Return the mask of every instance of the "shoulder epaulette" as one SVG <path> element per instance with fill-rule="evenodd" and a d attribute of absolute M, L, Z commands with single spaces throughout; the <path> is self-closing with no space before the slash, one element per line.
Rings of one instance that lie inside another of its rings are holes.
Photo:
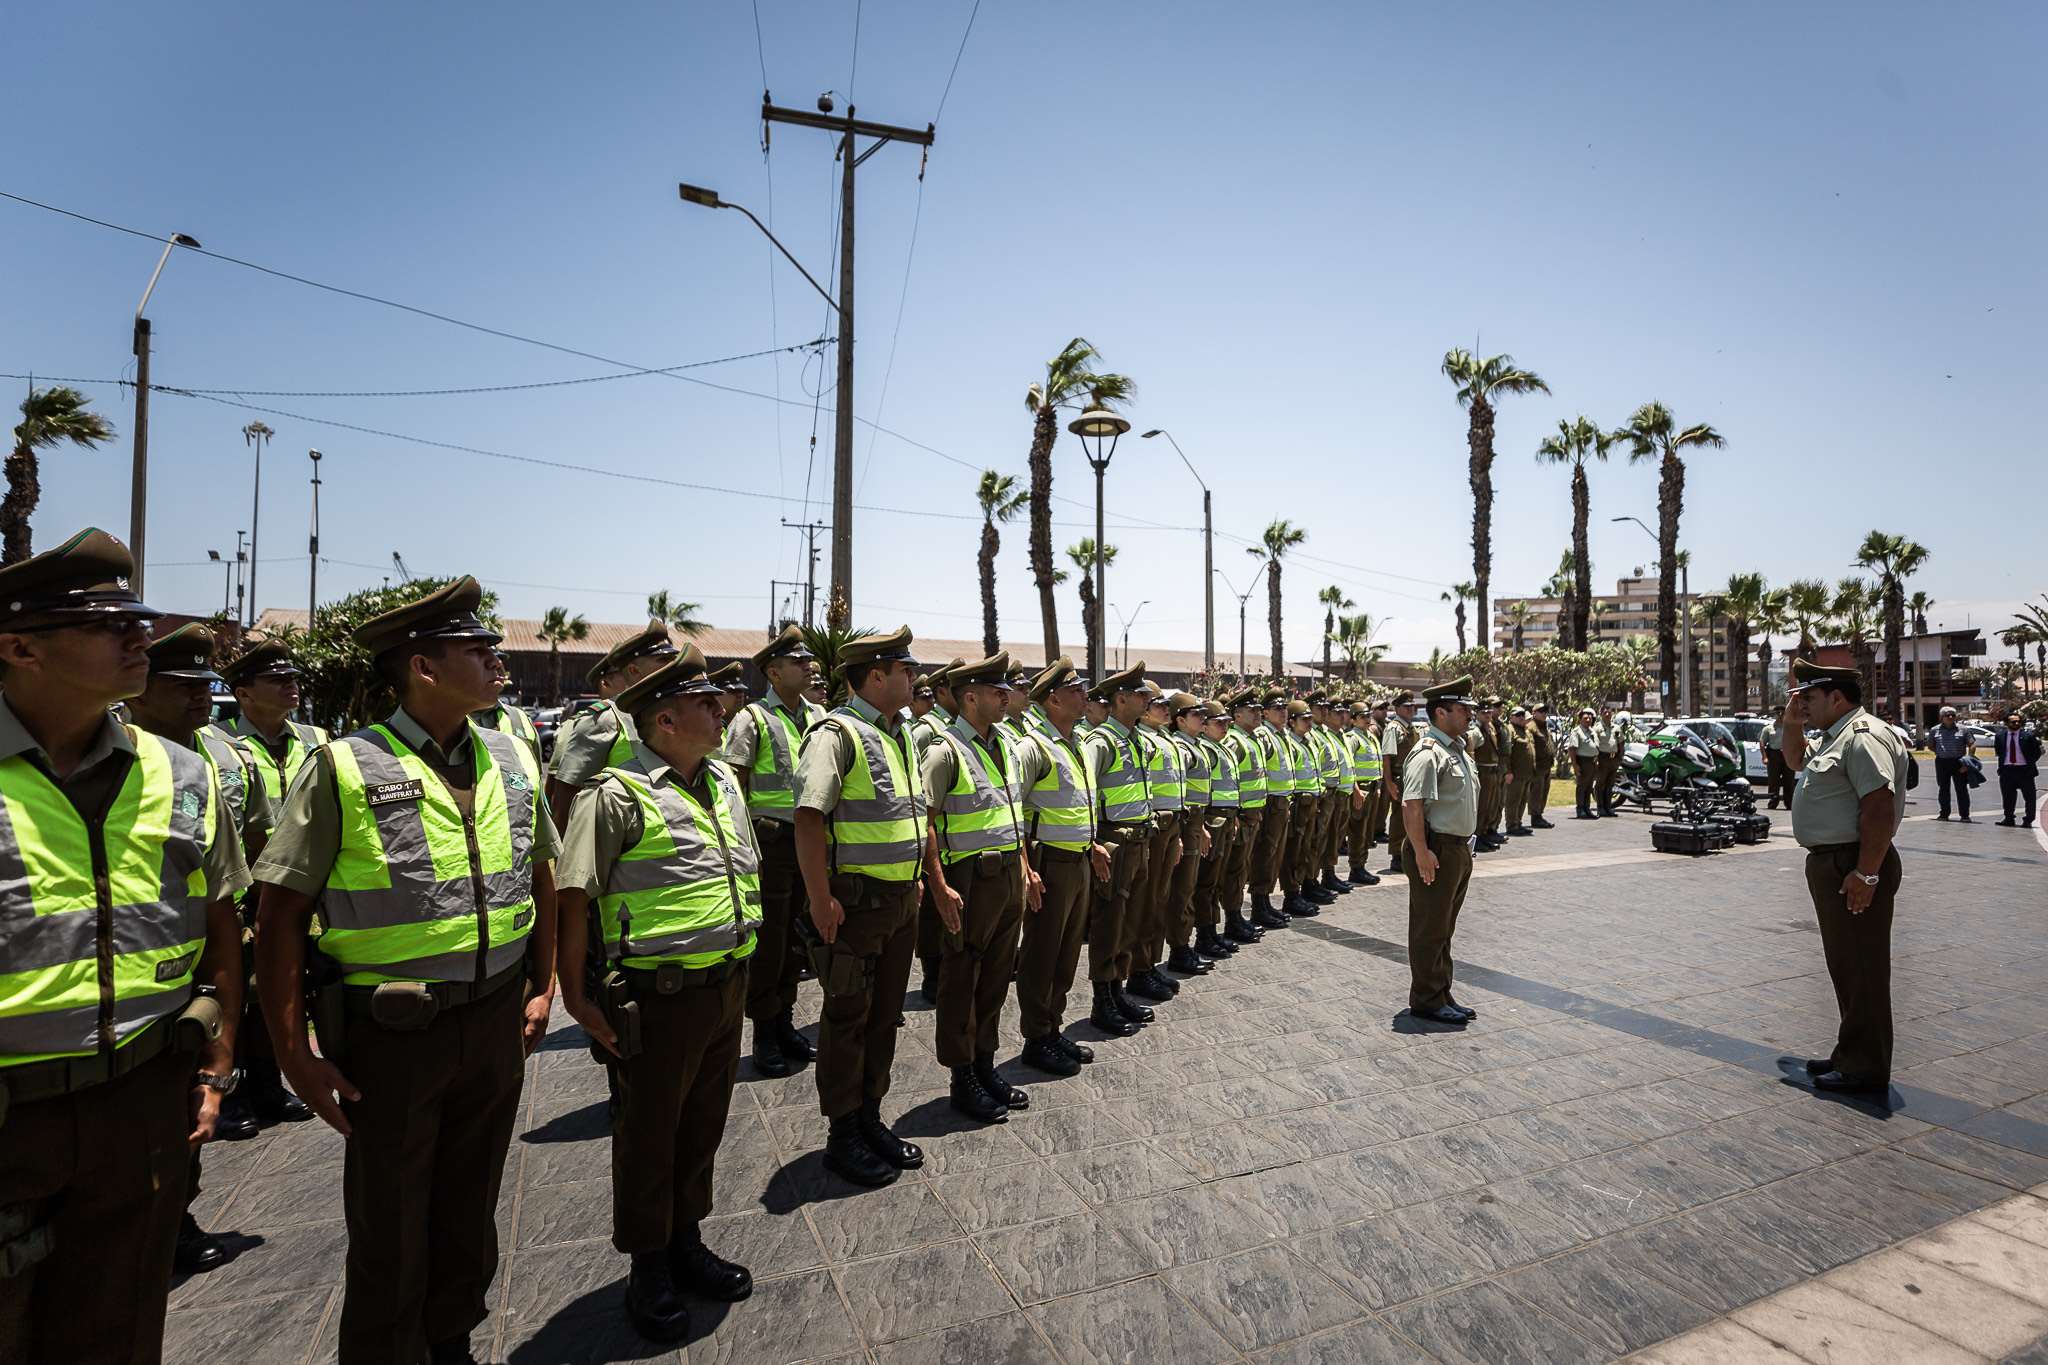
<path fill-rule="evenodd" d="M 1854 732 L 1859 733 L 1867 732 L 1870 727 L 1868 721 L 1854 723 L 1852 728 Z"/>

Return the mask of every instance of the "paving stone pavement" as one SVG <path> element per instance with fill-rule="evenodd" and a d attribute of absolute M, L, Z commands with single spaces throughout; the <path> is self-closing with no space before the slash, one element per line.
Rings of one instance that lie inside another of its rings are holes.
<path fill-rule="evenodd" d="M 1643 819 L 1570 822 L 1482 859 L 1457 936 L 1461 1000 L 1481 1013 L 1469 1030 L 1426 1028 L 1405 1017 L 1405 892 L 1396 879 L 1354 893 L 1193 982 L 1135 1039 L 1106 1041 L 1073 1024 L 1099 1061 L 1060 1081 L 1004 1063 L 1032 1105 L 996 1128 L 969 1126 L 948 1109 L 929 1011 L 912 995 L 887 1114 L 927 1151 L 926 1167 L 881 1192 L 859 1192 L 821 1170 L 823 1128 L 810 1072 L 766 1081 L 743 1061 L 706 1240 L 754 1270 L 756 1293 L 740 1305 L 697 1304 L 684 1349 L 641 1342 L 620 1311 L 625 1262 L 611 1247 L 604 1081 L 572 1024 L 557 1029 L 532 1060 L 499 1215 L 503 1263 L 476 1352 L 485 1361 L 874 1362 L 1480 1362 L 1609 1360 L 1708 1327 L 1775 1295 L 2048 1181 L 2048 855 L 2020 831 L 1936 823 L 1916 812 L 1899 835 L 1907 872 L 1894 944 L 1898 1082 L 1887 1106 L 1820 1098 L 1781 1073 L 1779 1058 L 1827 1050 L 1837 1020 L 1795 846 L 1783 838 L 1699 859 L 1649 854 Z M 220 1364 L 332 1360 L 343 1255 L 339 1138 L 314 1122 L 211 1148 L 197 1215 L 239 1248 L 233 1263 L 174 1288 L 166 1359 Z M 1019 1046 L 1012 1007 L 1004 1056 Z"/>

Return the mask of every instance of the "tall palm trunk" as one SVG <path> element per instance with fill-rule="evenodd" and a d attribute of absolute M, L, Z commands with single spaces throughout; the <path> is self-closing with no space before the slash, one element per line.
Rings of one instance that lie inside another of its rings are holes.
<path fill-rule="evenodd" d="M 1092 570 L 1083 571 L 1079 583 L 1079 593 L 1082 604 L 1082 615 L 1085 635 L 1089 642 L 1097 638 L 1097 622 L 1099 607 L 1096 598 Z"/>
<path fill-rule="evenodd" d="M 1726 629 L 1731 701 L 1731 711 L 1748 710 L 1749 645 L 1751 636 L 1749 620 L 1739 618 L 1729 618 Z"/>
<path fill-rule="evenodd" d="M 1589 489 L 1583 463 L 1574 467 L 1572 481 L 1574 570 L 1568 647 L 1578 652 L 1587 651 L 1590 617 L 1590 564 L 1588 540 Z"/>
<path fill-rule="evenodd" d="M 1268 563 L 1269 588 L 1269 626 L 1271 641 L 1271 672 L 1276 679 L 1283 675 L 1281 566 L 1275 558 Z"/>
<path fill-rule="evenodd" d="M 1684 464 L 1675 454 L 1667 452 L 1663 457 L 1659 491 L 1660 545 L 1658 607 L 1658 630 L 1661 713 L 1668 717 L 1677 715 L 1680 702 L 1677 627 L 1677 542 L 1683 496 Z"/>
<path fill-rule="evenodd" d="M 1326 683 L 1331 674 L 1332 650 L 1332 636 L 1335 626 L 1334 608 L 1326 610 L 1326 616 L 1323 647 L 1323 679 Z"/>
<path fill-rule="evenodd" d="M 1455 609 L 1456 634 L 1458 645 L 1458 653 L 1461 655 L 1467 651 L 1466 611 L 1464 600 L 1461 596 L 1456 602 Z"/>
<path fill-rule="evenodd" d="M 1045 661 L 1050 663 L 1060 656 L 1056 603 L 1054 595 L 1055 572 L 1052 542 L 1052 513 L 1050 504 L 1052 481 L 1051 457 L 1058 434 L 1057 409 L 1049 402 L 1041 404 L 1036 414 L 1028 462 L 1030 478 L 1029 560 L 1040 600 Z M 1083 594 L 1084 602 L 1092 591 L 1092 587 Z M 1090 641 L 1096 638 L 1091 628 Z"/>
<path fill-rule="evenodd" d="M 553 643 L 550 648 L 550 662 L 551 692 L 554 702 L 560 702 L 562 695 L 561 675 L 562 665 L 559 643 Z"/>
<path fill-rule="evenodd" d="M 984 657 L 992 657 L 998 650 L 998 623 L 995 590 L 995 561 L 999 546 L 999 535 L 993 521 L 985 521 L 978 558 L 982 601 Z"/>
<path fill-rule="evenodd" d="M 1875 704 L 1877 683 L 1876 651 L 1868 639 L 1859 634 L 1851 638 L 1852 659 L 1859 672 L 1864 696 L 1870 703 Z"/>
<path fill-rule="evenodd" d="M 1483 635 L 1490 635 L 1490 606 L 1491 510 L 1493 498 L 1491 471 L 1493 460 L 1494 412 L 1484 397 L 1474 397 L 1471 403 L 1468 433 L 1470 485 L 1474 500 L 1472 541 L 1477 614 Z M 1461 631 L 1461 654 L 1464 649 Z"/>
<path fill-rule="evenodd" d="M 1904 625 L 1904 604 L 1903 581 L 1895 575 L 1884 579 L 1882 598 L 1884 655 L 1886 661 L 1884 691 L 1890 703 L 1894 721 L 1900 720 L 1904 716 L 1903 687 L 1902 641 Z"/>
<path fill-rule="evenodd" d="M 25 442 L 16 447 L 5 461 L 6 494 L 0 500 L 0 532 L 4 532 L 4 551 L 0 551 L 0 564 L 12 564 L 32 557 L 32 542 L 30 520 L 40 498 L 39 463 L 34 448 Z"/>

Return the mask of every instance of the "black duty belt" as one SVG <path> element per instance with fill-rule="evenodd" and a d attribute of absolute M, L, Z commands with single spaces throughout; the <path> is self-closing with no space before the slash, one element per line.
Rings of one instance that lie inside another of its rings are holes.
<path fill-rule="evenodd" d="M 1041 858 L 1044 862 L 1055 863 L 1083 863 L 1089 860 L 1089 853 L 1085 851 L 1066 849 L 1040 844 L 1039 849 Z"/>
<path fill-rule="evenodd" d="M 1105 838 L 1111 842 L 1122 842 L 1130 840 L 1148 838 L 1155 828 L 1153 818 L 1148 816 L 1140 821 L 1112 822 L 1104 832 Z"/>
<path fill-rule="evenodd" d="M 125 1075 L 169 1050 L 176 1039 L 176 1016 L 166 1016 L 147 1026 L 126 1043 L 111 1052 L 60 1058 L 0 1068 L 0 1114 L 9 1105 L 36 1101 L 73 1093 Z"/>
<path fill-rule="evenodd" d="M 1425 833 L 1427 842 L 1433 846 L 1439 844 L 1459 846 L 1469 846 L 1471 836 L 1456 836 L 1426 828 Z"/>
<path fill-rule="evenodd" d="M 684 968 L 680 963 L 670 962 L 648 966 L 622 965 L 625 972 L 637 975 L 636 979 L 644 980 L 651 977 L 656 991 L 661 994 L 673 994 L 682 990 L 720 985 L 747 970 L 747 960 L 729 958 L 703 968 Z"/>
<path fill-rule="evenodd" d="M 482 982 L 442 981 L 420 983 L 435 1001 L 438 1008 L 443 1010 L 464 1005 L 487 998 L 526 972 L 526 961 L 522 958 Z M 345 998 L 349 1014 L 370 1015 L 372 998 L 378 988 L 373 985 L 350 985 L 345 988 Z"/>
<path fill-rule="evenodd" d="M 1810 854 L 1825 856 L 1832 856 L 1845 852 L 1860 853 L 1860 841 L 1843 843 L 1807 846 L 1806 851 Z"/>

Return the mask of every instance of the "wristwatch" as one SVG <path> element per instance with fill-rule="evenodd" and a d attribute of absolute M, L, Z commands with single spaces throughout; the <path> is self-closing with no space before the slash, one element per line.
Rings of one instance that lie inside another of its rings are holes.
<path fill-rule="evenodd" d="M 234 1092 L 242 1077 L 242 1070 L 237 1068 L 224 1075 L 196 1071 L 193 1083 L 214 1089 L 224 1097 Z"/>
<path fill-rule="evenodd" d="M 1864 874 L 1859 871 L 1852 869 L 1852 873 L 1867 886 L 1875 887 L 1880 881 L 1880 876 L 1876 874 Z"/>

